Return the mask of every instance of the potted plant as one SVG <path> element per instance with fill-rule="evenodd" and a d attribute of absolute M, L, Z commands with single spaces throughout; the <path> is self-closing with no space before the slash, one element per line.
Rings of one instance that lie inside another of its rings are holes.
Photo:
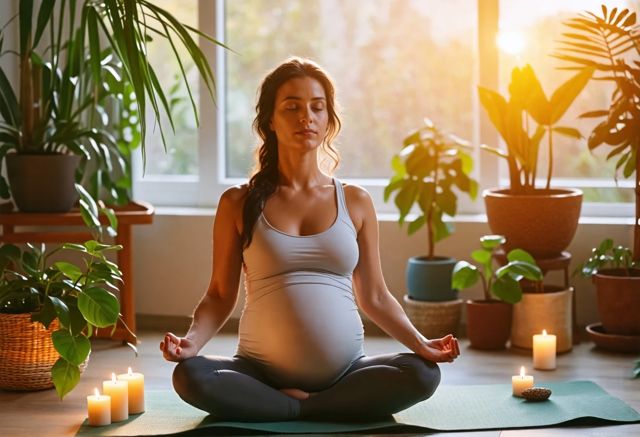
<path fill-rule="evenodd" d="M 7 157 L 9 184 L 0 175 L 0 197 L 7 198 L 12 194 L 19 210 L 55 212 L 69 210 L 77 199 L 73 182 L 82 182 L 90 186 L 94 196 L 105 193 L 116 203 L 126 202 L 129 166 L 124 157 L 129 153 L 125 142 L 116 143 L 117 123 L 112 120 L 123 101 L 120 88 L 129 86 L 135 96 L 136 116 L 134 124 L 139 131 L 143 158 L 145 154 L 145 132 L 149 114 L 159 126 L 164 143 L 164 130 L 160 115 L 165 112 L 173 126 L 170 103 L 147 58 L 147 44 L 154 37 L 167 38 L 173 50 L 168 56 L 179 64 L 194 110 L 196 106 L 183 66 L 186 58 L 195 64 L 211 96 L 214 84 L 213 74 L 207 60 L 191 35 L 196 34 L 216 43 L 208 36 L 180 22 L 167 11 L 147 0 L 124 1 L 120 0 L 65 2 L 24 0 L 19 2 L 19 13 L 10 19 L 19 22 L 19 48 L 2 48 L 6 23 L 0 30 L 0 56 L 14 54 L 18 57 L 20 79 L 14 90 L 4 71 L 0 69 L 0 164 Z M 61 197 L 59 204 L 50 200 L 55 196 Z M 180 55 L 182 48 L 186 49 L 188 56 Z"/>
<path fill-rule="evenodd" d="M 107 259 L 107 254 L 122 247 L 102 244 L 99 239 L 104 230 L 98 216 L 100 212 L 107 214 L 110 223 L 107 229 L 113 236 L 117 222 L 112 210 L 98 207 L 89 194 L 80 186 L 76 185 L 80 193 L 83 219 L 95 238 L 78 245 L 69 243 L 50 251 L 28 244 L 24 250 L 11 244 L 0 246 L 0 387 L 14 389 L 40 389 L 54 386 L 61 399 L 75 387 L 86 364 L 91 350 L 90 338 L 96 328 L 114 327 L 119 318 L 120 306 L 117 298 L 112 292 L 122 280 L 122 275 L 117 265 Z M 52 263 L 51 256 L 72 255 L 81 257 L 81 261 L 74 262 L 68 257 Z"/>
<path fill-rule="evenodd" d="M 394 201 L 400 213 L 399 222 L 402 226 L 415 203 L 419 206 L 419 214 L 407 226 L 408 235 L 412 235 L 424 225 L 427 231 L 427 255 L 413 257 L 408 260 L 406 275 L 408 294 L 404 299 L 409 317 L 426 336 L 436 337 L 455 332 L 459 323 L 462 301 L 458 299 L 457 292 L 451 285 L 451 273 L 456 261 L 450 257 L 435 255 L 435 244 L 450 235 L 453 230 L 452 224 L 444 221 L 444 216 L 454 217 L 457 210 L 457 191 L 465 193 L 475 200 L 478 184 L 471 176 L 473 160 L 466 150 L 471 149 L 468 142 L 440 131 L 430 119 L 424 119 L 424 125 L 404 139 L 402 151 L 392 158 L 393 175 L 384 191 L 385 202 L 395 192 Z"/>
<path fill-rule="evenodd" d="M 508 189 L 490 189 L 483 192 L 489 225 L 493 233 L 504 235 L 507 240 L 507 249 L 518 247 L 528 251 L 536 258 L 551 258 L 559 256 L 569 244 L 575 234 L 581 207 L 582 191 L 574 189 L 553 189 L 550 184 L 553 168 L 553 139 L 556 134 L 578 139 L 582 137 L 576 129 L 557 124 L 593 74 L 593 68 L 585 68 L 558 87 L 548 100 L 532 67 L 528 65 L 522 68 L 515 67 L 512 72 L 508 100 L 497 92 L 483 87 L 479 87 L 480 102 L 506 144 L 506 150 L 482 145 L 481 148 L 507 160 L 510 184 Z M 546 134 L 549 161 L 545 188 L 536 188 L 540 144 Z"/>
<path fill-rule="evenodd" d="M 606 240 L 593 250 L 591 258 L 584 263 L 581 270 L 584 275 L 593 276 L 598 298 L 598 308 L 605 332 L 616 335 L 640 335 L 638 322 L 640 291 L 640 170 L 640 65 L 637 60 L 640 55 L 640 28 L 636 21 L 637 14 L 627 9 L 608 8 L 602 4 L 600 17 L 590 11 L 564 22 L 572 31 L 565 34 L 559 52 L 555 56 L 569 63 L 571 68 L 581 68 L 587 66 L 599 73 L 594 79 L 599 83 L 608 82 L 614 85 L 609 107 L 588 112 L 580 116 L 601 119 L 589 136 L 588 147 L 592 151 L 602 146 L 611 148 L 606 159 L 617 159 L 616 170 L 621 170 L 625 179 L 635 175 L 635 212 L 633 250 L 613 245 L 612 240 Z"/>
<path fill-rule="evenodd" d="M 542 280 L 542 273 L 536 264 L 532 256 L 522 249 L 513 249 L 507 255 L 508 264 L 494 270 L 494 255 L 497 249 L 506 242 L 505 237 L 500 235 L 487 235 L 480 238 L 480 249 L 474 250 L 471 254 L 472 259 L 478 263 L 480 267 L 465 261 L 458 261 L 453 269 L 452 280 L 453 286 L 458 289 L 465 289 L 475 285 L 480 279 L 483 287 L 484 299 L 476 300 L 467 300 L 466 304 L 467 312 L 467 335 L 472 347 L 489 350 L 503 349 L 510 335 L 512 316 L 512 305 L 520 301 L 522 297 L 522 288 L 520 282 L 523 278 L 538 282 Z"/>
<path fill-rule="evenodd" d="M 630 249 L 619 245 L 615 245 L 612 239 L 605 239 L 598 247 L 593 249 L 591 256 L 575 271 L 585 276 L 592 277 L 596 287 L 597 305 L 602 324 L 602 328 L 606 334 L 619 335 L 636 335 L 640 340 L 640 261 L 634 260 Z"/>

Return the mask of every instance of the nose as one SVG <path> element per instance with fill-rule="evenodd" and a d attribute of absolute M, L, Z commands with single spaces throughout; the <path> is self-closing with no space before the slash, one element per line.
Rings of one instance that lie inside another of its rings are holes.
<path fill-rule="evenodd" d="M 311 112 L 308 108 L 304 108 L 301 113 L 299 122 L 303 125 L 309 125 L 313 122 L 313 118 L 312 117 Z"/>

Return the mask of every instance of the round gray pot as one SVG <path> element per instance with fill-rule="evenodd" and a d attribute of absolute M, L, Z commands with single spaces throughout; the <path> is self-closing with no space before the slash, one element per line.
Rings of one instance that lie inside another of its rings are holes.
<path fill-rule="evenodd" d="M 434 257 L 432 260 L 422 256 L 420 257 L 412 257 L 407 261 L 406 278 L 409 298 L 419 301 L 428 301 L 435 302 L 456 300 L 459 292 L 451 287 L 451 278 L 453 269 L 457 261 L 455 259 L 447 257 Z"/>

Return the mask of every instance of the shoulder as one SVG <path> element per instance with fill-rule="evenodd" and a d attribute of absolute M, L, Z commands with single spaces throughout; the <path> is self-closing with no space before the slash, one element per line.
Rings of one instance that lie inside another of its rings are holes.
<path fill-rule="evenodd" d="M 370 195 L 367 190 L 360 186 L 354 184 L 342 183 L 344 190 L 346 200 L 349 207 L 353 206 L 356 207 L 365 207 L 372 206 L 373 202 Z"/>
<path fill-rule="evenodd" d="M 375 213 L 375 209 L 373 204 L 373 200 L 367 190 L 358 185 L 343 183 L 344 192 L 348 211 L 352 221 L 358 233 L 359 233 L 365 223 L 377 220 Z"/>
<path fill-rule="evenodd" d="M 219 202 L 220 206 L 225 205 L 225 206 L 242 207 L 248 190 L 248 184 L 244 184 L 232 186 L 225 190 L 222 194 Z"/>

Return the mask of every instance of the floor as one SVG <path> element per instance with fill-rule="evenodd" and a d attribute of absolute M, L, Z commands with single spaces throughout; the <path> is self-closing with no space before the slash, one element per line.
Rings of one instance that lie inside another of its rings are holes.
<path fill-rule="evenodd" d="M 148 331 L 139 333 L 140 341 L 137 358 L 131 349 L 116 342 L 105 340 L 95 340 L 89 366 L 82 376 L 80 384 L 63 401 L 59 401 L 54 390 L 35 392 L 18 392 L 0 391 L 0 436 L 6 437 L 21 436 L 74 436 L 86 416 L 86 396 L 113 372 L 125 372 L 128 365 L 145 374 L 145 384 L 148 389 L 159 389 L 170 388 L 170 376 L 174 365 L 162 359 L 158 346 L 163 333 Z M 636 356 L 610 353 L 596 350 L 591 342 L 581 342 L 571 352 L 559 356 L 556 371 L 535 372 L 536 381 L 569 380 L 587 379 L 596 382 L 611 394 L 620 398 L 640 412 L 640 379 L 630 379 L 633 362 Z M 442 384 L 509 383 L 511 375 L 516 374 L 522 364 L 531 368 L 531 358 L 527 355 L 517 351 L 483 352 L 469 348 L 466 341 L 462 340 L 462 354 L 455 363 L 442 365 Z M 640 424 L 587 428 L 570 427 L 523 430 L 489 431 L 470 433 L 439 433 L 430 435 L 459 436 L 463 435 L 512 437 L 517 436 L 640 436 Z M 369 337 L 365 342 L 365 349 L 368 354 L 399 352 L 405 350 L 401 345 L 390 339 L 382 337 Z M 207 354 L 229 355 L 234 353 L 237 339 L 232 335 L 222 335 L 213 340 L 203 351 Z"/>

